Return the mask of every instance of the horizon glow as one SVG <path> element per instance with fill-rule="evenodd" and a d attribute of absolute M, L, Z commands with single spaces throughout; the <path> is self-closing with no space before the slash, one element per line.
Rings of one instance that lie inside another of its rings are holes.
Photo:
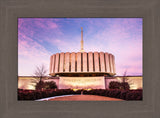
<path fill-rule="evenodd" d="M 142 70 L 143 66 L 142 65 L 142 58 L 143 52 L 142 54 L 143 42 L 143 32 L 142 28 L 143 20 L 142 18 L 18 18 L 18 76 L 32 76 L 36 67 L 37 66 L 43 64 L 45 65 L 48 71 L 47 72 L 49 75 L 49 70 L 50 56 L 53 54 L 63 52 L 79 52 L 81 47 L 80 45 L 81 37 L 81 27 L 83 27 L 83 32 L 84 48 L 85 52 L 93 51 L 112 53 L 115 57 L 116 71 L 117 75 L 123 75 L 126 70 L 128 75 L 143 75 Z"/>

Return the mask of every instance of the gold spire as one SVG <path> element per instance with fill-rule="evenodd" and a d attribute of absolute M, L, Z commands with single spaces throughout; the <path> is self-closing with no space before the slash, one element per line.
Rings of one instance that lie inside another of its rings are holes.
<path fill-rule="evenodd" d="M 81 27 L 81 48 L 80 52 L 84 52 L 83 45 L 83 27 Z"/>

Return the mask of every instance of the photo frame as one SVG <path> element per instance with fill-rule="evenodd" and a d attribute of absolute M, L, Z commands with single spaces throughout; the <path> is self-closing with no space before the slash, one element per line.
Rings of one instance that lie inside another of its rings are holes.
<path fill-rule="evenodd" d="M 0 111 L 0 117 L 4 118 L 8 118 L 12 117 L 19 118 L 23 116 L 23 118 L 33 118 L 54 117 L 63 118 L 61 117 L 70 118 L 86 118 L 90 117 L 95 118 L 99 117 L 104 118 L 108 117 L 115 118 L 119 118 L 123 117 L 132 118 L 136 117 L 137 118 L 152 118 L 150 117 L 158 118 L 160 114 L 158 111 L 160 108 L 158 101 L 160 95 L 158 91 L 160 89 L 158 84 L 159 80 L 159 59 L 160 57 L 158 49 L 159 47 L 159 41 L 160 35 L 158 34 L 159 28 L 159 23 L 158 19 L 159 15 L 159 1 L 153 1 L 149 0 L 145 1 L 111 1 L 100 1 L 96 0 L 78 1 L 71 1 L 73 0 L 66 1 L 60 0 L 62 1 L 53 0 L 55 1 L 19 1 L 7 1 L 1 1 L 1 18 L 0 22 L 1 26 L 0 30 L 2 35 L 1 34 L 0 47 L 1 51 L 0 62 L 1 63 L 0 70 L 0 76 L 1 80 L 0 84 L 1 90 L 0 100 L 1 104 Z M 114 102 L 94 101 L 78 101 L 80 102 L 72 101 L 59 101 L 51 102 L 47 101 L 43 102 L 27 101 L 17 101 L 17 92 L 18 66 L 18 57 L 17 18 L 20 17 L 86 17 L 128 17 L 138 17 L 143 18 L 143 101 L 127 101 L 129 102 L 121 101 Z"/>

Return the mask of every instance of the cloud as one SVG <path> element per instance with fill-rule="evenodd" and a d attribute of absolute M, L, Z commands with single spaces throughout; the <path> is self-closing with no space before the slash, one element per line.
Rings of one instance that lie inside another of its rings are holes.
<path fill-rule="evenodd" d="M 47 21 L 47 25 L 50 29 L 54 29 L 59 27 L 58 26 L 56 23 L 49 21 Z"/>
<path fill-rule="evenodd" d="M 34 23 L 39 27 L 46 30 L 55 29 L 59 27 L 58 24 L 57 24 L 51 19 L 46 19 L 46 20 L 42 18 L 38 18 L 40 19 L 37 18 L 35 20 L 34 18 Z"/>
<path fill-rule="evenodd" d="M 55 46 L 61 51 L 59 52 L 78 52 L 80 49 L 80 40 L 79 39 L 81 38 L 74 38 L 74 41 L 71 40 L 71 38 L 69 42 L 66 38 L 64 41 L 61 37 L 61 39 L 53 39 L 48 41 L 53 44 Z"/>
<path fill-rule="evenodd" d="M 19 75 L 32 75 L 34 72 L 35 67 L 39 65 L 43 64 L 47 67 L 45 68 L 49 68 L 49 61 L 51 53 L 50 53 L 41 45 L 30 38 L 24 35 L 25 34 L 20 34 L 22 35 L 20 36 L 24 38 L 28 40 L 26 40 L 18 39 L 18 63 Z"/>
<path fill-rule="evenodd" d="M 108 27 L 107 27 L 101 31 L 98 31 L 95 35 L 91 34 L 93 35 L 86 41 L 87 45 L 86 47 L 87 51 L 94 51 L 92 50 L 98 51 L 102 51 L 112 53 L 114 56 L 115 54 L 116 67 L 116 71 L 118 75 L 123 75 L 124 72 L 127 68 L 128 72 L 127 74 L 135 75 L 136 74 L 142 74 L 142 52 L 143 54 L 142 47 L 142 31 L 141 27 L 139 28 L 136 27 L 136 25 L 134 26 L 135 23 L 130 22 L 126 22 L 127 20 L 123 22 L 123 24 L 114 23 L 113 25 L 109 27 L 109 29 L 108 31 Z M 125 24 L 123 27 L 122 25 L 125 23 Z M 95 45 L 96 43 L 96 47 Z"/>
<path fill-rule="evenodd" d="M 18 20 L 18 39 L 19 67 L 19 71 L 21 75 L 33 72 L 35 66 L 44 63 L 49 69 L 49 63 L 50 55 L 55 52 L 49 49 L 56 49 L 55 54 L 56 51 L 61 52 L 78 52 L 80 49 L 80 45 L 81 35 L 75 31 L 72 32 L 68 31 L 71 28 L 67 26 L 70 26 L 80 28 L 82 25 L 84 28 L 84 49 L 86 52 L 93 51 L 100 51 L 112 53 L 115 57 L 117 74 L 122 76 L 124 72 L 127 68 L 127 74 L 141 74 L 142 72 L 142 31 L 141 18 L 140 20 L 130 19 L 100 19 L 81 19 L 83 20 L 77 19 L 71 19 L 67 20 L 67 22 L 63 19 L 41 18 L 37 18 L 23 19 L 23 18 Z"/>

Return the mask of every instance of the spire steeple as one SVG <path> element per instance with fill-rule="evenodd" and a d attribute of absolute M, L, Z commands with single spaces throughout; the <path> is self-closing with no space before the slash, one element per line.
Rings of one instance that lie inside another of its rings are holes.
<path fill-rule="evenodd" d="M 81 27 L 81 48 L 80 52 L 84 52 L 83 45 L 83 27 Z"/>

